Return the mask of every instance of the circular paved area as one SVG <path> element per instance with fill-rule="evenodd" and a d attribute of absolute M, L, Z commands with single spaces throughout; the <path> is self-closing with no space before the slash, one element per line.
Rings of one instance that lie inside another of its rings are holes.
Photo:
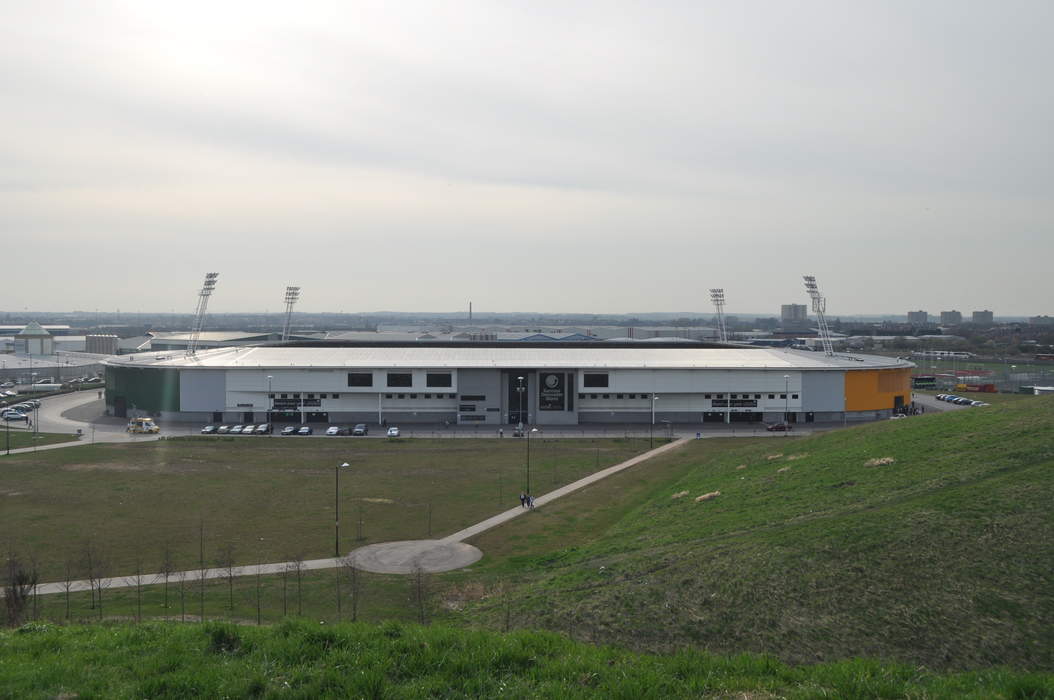
<path fill-rule="evenodd" d="M 476 547 L 460 542 L 447 542 L 439 540 L 412 540 L 368 545 L 353 551 L 349 557 L 356 568 L 376 573 L 411 574 L 419 568 L 426 573 L 442 572 L 465 567 L 479 560 L 483 553 Z"/>

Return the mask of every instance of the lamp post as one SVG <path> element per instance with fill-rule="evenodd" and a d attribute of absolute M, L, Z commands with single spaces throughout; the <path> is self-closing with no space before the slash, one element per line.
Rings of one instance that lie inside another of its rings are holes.
<path fill-rule="evenodd" d="M 526 444 L 526 494 L 531 495 L 530 469 L 530 439 L 531 433 L 535 433 L 538 432 L 537 427 L 525 432 Z"/>
<path fill-rule="evenodd" d="M 340 523 L 339 508 L 340 503 L 339 474 L 341 468 L 347 468 L 351 465 L 345 462 L 335 467 L 335 538 L 334 557 L 338 559 L 340 555 L 339 540 L 339 521 Z"/>
<path fill-rule="evenodd" d="M 1011 375 L 1007 378 L 1012 382 L 1011 386 L 1013 387 L 1013 393 L 1016 393 L 1018 391 L 1017 382 L 1013 377 L 1016 372 L 1016 365 L 1010 365 Z"/>
<path fill-rule="evenodd" d="M 649 449 L 653 449 L 654 446 L 653 441 L 653 434 L 656 417 L 656 403 L 659 399 L 658 395 L 652 394 L 651 411 L 651 420 L 649 426 Z"/>

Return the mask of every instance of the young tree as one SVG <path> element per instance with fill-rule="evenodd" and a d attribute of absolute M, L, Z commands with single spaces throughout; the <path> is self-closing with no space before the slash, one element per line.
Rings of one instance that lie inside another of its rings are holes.
<path fill-rule="evenodd" d="M 170 542 L 166 541 L 162 546 L 159 568 L 159 575 L 163 582 L 163 608 L 167 611 L 169 607 L 169 581 L 175 570 L 175 560 L 173 551 Z"/>
<path fill-rule="evenodd" d="M 103 591 L 111 586 L 113 581 L 110 577 L 111 567 L 111 563 L 105 555 L 97 552 L 95 563 L 96 576 L 95 581 L 96 587 L 99 619 L 103 620 Z"/>
<path fill-rule="evenodd" d="M 218 568 L 223 572 L 228 584 L 228 610 L 233 613 L 233 583 L 237 569 L 235 565 L 235 553 L 233 544 L 229 543 L 219 550 L 215 562 Z"/>
<path fill-rule="evenodd" d="M 188 573 L 187 571 L 180 570 L 175 574 L 179 583 L 179 590 L 181 609 L 181 622 L 185 622 L 186 611 L 185 588 L 185 583 Z"/>
<path fill-rule="evenodd" d="M 361 583 L 361 572 L 355 567 L 353 558 L 349 555 L 344 557 L 340 561 L 341 569 L 346 577 L 349 585 L 349 595 L 351 606 L 351 621 L 357 621 L 357 611 L 359 606 Z"/>
<path fill-rule="evenodd" d="M 90 595 L 90 609 L 94 610 L 96 606 L 95 597 L 97 573 L 97 562 L 98 556 L 92 541 L 88 539 L 84 541 L 82 556 L 82 566 L 85 578 L 88 582 Z"/>
<path fill-rule="evenodd" d="M 37 584 L 37 574 L 33 566 L 22 561 L 14 551 L 10 551 L 5 562 L 5 576 L 3 584 L 3 591 L 6 614 L 6 623 L 13 628 L 23 623 L 28 602 Z"/>
<path fill-rule="evenodd" d="M 129 577 L 125 578 L 126 585 L 134 585 L 136 594 L 136 623 L 141 622 L 142 596 L 143 570 L 142 559 L 137 551 L 134 561 L 134 573 Z"/>
<path fill-rule="evenodd" d="M 65 603 L 65 620 L 68 622 L 71 616 L 71 591 L 73 583 L 73 575 L 74 565 L 72 561 L 67 557 L 64 563 L 64 571 L 63 584 Z"/>
<path fill-rule="evenodd" d="M 427 574 L 421 566 L 417 565 L 414 569 L 411 581 L 413 588 L 412 595 L 417 611 L 419 623 L 423 625 L 427 624 L 427 602 L 429 591 Z"/>
<path fill-rule="evenodd" d="M 297 615 L 302 617 L 302 580 L 304 569 L 304 556 L 302 552 L 298 552 L 289 563 L 289 567 L 295 576 L 297 591 Z"/>
<path fill-rule="evenodd" d="M 204 623 L 206 619 L 205 614 L 205 586 L 207 570 L 204 553 L 204 527 L 203 520 L 199 520 L 199 567 L 198 572 L 199 582 L 199 621 Z"/>
<path fill-rule="evenodd" d="M 257 564 L 255 573 L 256 593 L 256 619 L 258 627 L 262 624 L 261 603 L 261 565 Z"/>

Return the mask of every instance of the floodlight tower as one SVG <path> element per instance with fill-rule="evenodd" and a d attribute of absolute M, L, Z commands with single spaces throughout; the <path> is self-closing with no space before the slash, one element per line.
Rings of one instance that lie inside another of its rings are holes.
<path fill-rule="evenodd" d="M 215 272 L 210 272 L 205 275 L 204 282 L 199 294 L 192 330 L 186 353 L 188 355 L 193 355 L 196 353 L 199 337 L 204 327 L 208 302 L 215 288 L 219 273 Z"/>
<path fill-rule="evenodd" d="M 813 312 L 817 315 L 819 334 L 825 355 L 830 356 L 834 355 L 830 334 L 825 317 L 826 303 L 826 299 L 820 292 L 815 277 L 810 275 L 803 276 L 805 287 L 811 299 Z"/>
<path fill-rule="evenodd" d="M 716 309 L 718 323 L 719 339 L 722 342 L 727 342 L 727 334 L 723 309 L 725 304 L 724 292 L 723 288 L 715 288 L 709 290 L 712 303 Z"/>
<path fill-rule="evenodd" d="M 299 298 L 301 288 L 294 286 L 287 286 L 284 299 L 286 311 L 281 340 L 284 342 L 288 340 L 291 324 L 291 319 L 293 308 Z"/>

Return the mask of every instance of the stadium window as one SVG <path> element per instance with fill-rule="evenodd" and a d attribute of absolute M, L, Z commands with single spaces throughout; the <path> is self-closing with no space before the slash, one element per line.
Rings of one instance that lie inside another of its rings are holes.
<path fill-rule="evenodd" d="M 734 399 L 738 398 L 737 394 L 730 394 L 729 397 L 730 399 Z"/>
<path fill-rule="evenodd" d="M 609 394 L 603 394 L 603 398 L 606 399 L 610 399 L 611 397 L 611 395 Z"/>
<path fill-rule="evenodd" d="M 348 387 L 369 387 L 373 386 L 373 374 L 364 372 L 355 372 L 351 373 L 348 373 Z"/>
<path fill-rule="evenodd" d="M 293 398 L 297 399 L 301 398 L 301 394 L 299 393 L 295 393 L 291 396 L 293 396 Z"/>
<path fill-rule="evenodd" d="M 629 399 L 636 399 L 636 394 L 628 394 L 627 397 Z"/>
<path fill-rule="evenodd" d="M 431 399 L 433 395 L 429 394 L 424 394 L 423 397 L 425 399 Z"/>
<path fill-rule="evenodd" d="M 641 394 L 640 397 L 642 399 L 647 399 L 649 398 L 649 394 Z"/>
<path fill-rule="evenodd" d="M 483 395 L 469 395 L 461 394 L 461 401 L 485 401 L 487 396 Z"/>
<path fill-rule="evenodd" d="M 755 394 L 754 397 L 756 399 L 761 399 L 762 397 L 762 395 L 760 394 Z"/>
<path fill-rule="evenodd" d="M 455 399 L 456 398 L 456 394 L 449 394 L 448 393 L 447 398 L 451 399 Z"/>
<path fill-rule="evenodd" d="M 426 386 L 431 387 L 452 387 L 452 373 L 426 373 Z"/>
<path fill-rule="evenodd" d="M 775 394 L 768 394 L 768 398 L 771 399 L 775 399 Z"/>
<path fill-rule="evenodd" d="M 275 394 L 271 393 L 273 394 L 269 394 L 268 396 L 270 399 L 274 399 L 275 398 Z"/>
<path fill-rule="evenodd" d="M 779 398 L 784 400 L 787 399 L 787 394 L 780 394 Z"/>
<path fill-rule="evenodd" d="M 799 397 L 799 395 L 797 394 L 792 394 L 791 397 L 793 399 L 798 399 Z"/>
<path fill-rule="evenodd" d="M 316 398 L 314 393 L 308 393 L 306 396 L 307 399 L 312 399 Z"/>
<path fill-rule="evenodd" d="M 403 394 L 398 394 L 397 397 L 399 399 L 405 399 L 407 395 Z"/>
<path fill-rule="evenodd" d="M 585 399 L 586 395 L 583 393 L 579 393 L 578 396 L 579 399 Z"/>
<path fill-rule="evenodd" d="M 282 393 L 284 394 L 280 394 L 280 398 L 282 399 L 286 399 L 289 398 L 288 394 Z"/>
<path fill-rule="evenodd" d="M 391 399 L 393 398 L 393 394 L 385 394 L 385 398 L 387 399 Z"/>
<path fill-rule="evenodd" d="M 620 399 L 624 399 L 624 395 L 622 394 L 616 394 L 616 398 L 622 400 Z"/>
<path fill-rule="evenodd" d="M 608 373 L 586 373 L 584 376 L 583 386 L 591 388 L 605 388 L 609 386 Z"/>
<path fill-rule="evenodd" d="M 707 393 L 709 394 L 704 394 L 704 399 L 710 399 L 712 398 L 712 394 Z"/>
<path fill-rule="evenodd" d="M 330 397 L 332 399 L 339 399 L 341 395 L 337 394 L 331 394 Z"/>
<path fill-rule="evenodd" d="M 409 395 L 410 400 L 411 399 L 417 399 L 418 397 L 418 395 L 414 393 L 413 393 Z"/>
<path fill-rule="evenodd" d="M 722 393 L 717 393 L 719 394 L 715 394 L 715 398 L 719 399 L 723 399 L 724 398 L 724 394 Z"/>
<path fill-rule="evenodd" d="M 387 386 L 392 387 L 408 387 L 412 386 L 412 373 L 401 373 L 389 372 L 387 375 Z"/>

